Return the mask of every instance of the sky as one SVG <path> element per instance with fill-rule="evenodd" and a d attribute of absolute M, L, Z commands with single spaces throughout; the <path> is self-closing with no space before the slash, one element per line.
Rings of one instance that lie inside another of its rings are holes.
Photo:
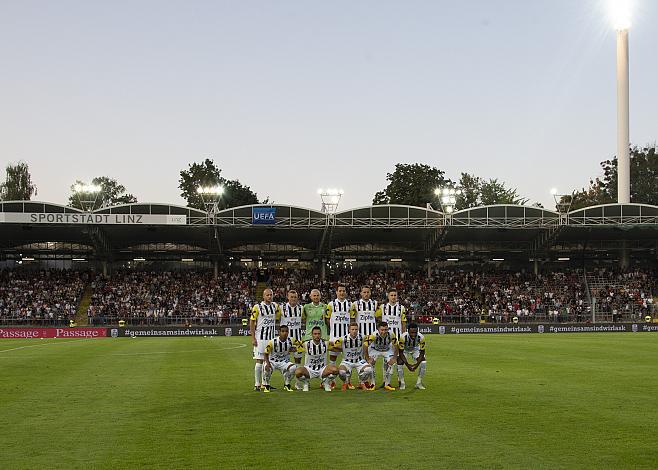
<path fill-rule="evenodd" d="M 236 178 L 275 203 L 320 208 L 319 187 L 344 188 L 341 209 L 370 205 L 374 193 L 386 187 L 386 174 L 398 163 L 425 163 L 440 168 L 455 181 L 462 171 L 503 181 L 533 202 L 554 206 L 549 191 L 554 187 L 562 193 L 586 186 L 590 178 L 600 174 L 600 162 L 616 154 L 615 32 L 606 14 L 606 0 L 321 1 L 263 0 L 205 1 L 67 1 L 0 0 L 0 167 L 15 161 L 27 161 L 38 190 L 37 200 L 65 204 L 72 182 L 105 175 L 115 178 L 141 201 L 184 204 L 178 188 L 179 172 L 193 162 L 212 157 L 228 179 Z M 630 40 L 631 142 L 643 146 L 658 140 L 658 59 L 658 1 L 635 0 Z"/>

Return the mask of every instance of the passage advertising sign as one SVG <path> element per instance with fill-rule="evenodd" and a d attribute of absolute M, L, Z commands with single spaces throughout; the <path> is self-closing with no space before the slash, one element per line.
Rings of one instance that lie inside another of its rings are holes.
<path fill-rule="evenodd" d="M 272 207 L 252 207 L 252 224 L 256 225 L 265 224 L 276 224 L 276 208 Z"/>
<path fill-rule="evenodd" d="M 68 328 L 64 327 L 60 328 L 0 328 L 0 339 L 8 339 L 13 338 L 17 339 L 36 338 L 96 338 L 107 337 L 107 328 Z"/>
<path fill-rule="evenodd" d="M 131 214 L 104 214 L 82 213 L 24 213 L 0 212 L 0 223 L 46 224 L 73 224 L 116 225 L 120 224 L 127 225 L 183 225 L 187 223 L 187 217 L 184 215 L 153 215 Z"/>

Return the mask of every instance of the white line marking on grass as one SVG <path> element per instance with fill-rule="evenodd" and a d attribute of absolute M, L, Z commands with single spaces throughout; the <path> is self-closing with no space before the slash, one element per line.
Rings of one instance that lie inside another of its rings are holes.
<path fill-rule="evenodd" d="M 237 349 L 246 347 L 248 345 L 242 344 L 236 346 L 224 348 L 200 349 L 189 350 L 169 351 L 160 351 L 144 352 L 122 353 L 116 353 L 110 355 L 117 356 L 129 356 L 142 355 L 165 354 L 175 354 L 191 352 L 200 352 L 219 351 Z"/>
<path fill-rule="evenodd" d="M 74 343 L 84 341 L 88 341 L 88 339 L 78 339 L 80 340 L 64 341 L 59 341 L 44 343 L 33 345 L 23 346 L 15 348 L 0 350 L 0 353 L 4 353 L 12 351 L 20 350 L 30 348 L 41 347 L 50 345 L 63 344 Z"/>

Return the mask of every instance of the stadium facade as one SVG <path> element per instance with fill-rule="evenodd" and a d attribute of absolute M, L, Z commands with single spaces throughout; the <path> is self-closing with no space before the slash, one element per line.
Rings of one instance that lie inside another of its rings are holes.
<path fill-rule="evenodd" d="M 158 263 L 214 266 L 216 270 L 228 263 L 242 263 L 262 267 L 298 263 L 324 270 L 333 263 L 401 263 L 405 265 L 432 265 L 438 263 L 511 264 L 537 270 L 545 263 L 609 264 L 624 267 L 636 265 L 655 266 L 658 262 L 658 206 L 638 204 L 607 204 L 561 213 L 541 208 L 513 205 L 498 205 L 472 208 L 447 214 L 429 208 L 395 205 L 382 205 L 352 209 L 330 214 L 311 209 L 278 204 L 242 206 L 211 213 L 187 207 L 157 203 L 137 203 L 103 208 L 87 212 L 53 203 L 33 201 L 0 201 L 0 265 L 8 267 L 28 262 L 57 263 L 69 268 L 77 263 L 103 270 L 132 263 Z"/>

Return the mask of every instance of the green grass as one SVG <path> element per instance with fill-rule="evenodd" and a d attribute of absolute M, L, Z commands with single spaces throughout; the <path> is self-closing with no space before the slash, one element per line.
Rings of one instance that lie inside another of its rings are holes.
<path fill-rule="evenodd" d="M 504 468 L 658 468 L 658 335 L 648 334 L 585 334 L 517 336 L 428 336 L 427 391 L 322 392 L 314 381 L 311 393 L 281 391 L 281 376 L 276 374 L 272 384 L 280 388 L 271 394 L 253 393 L 253 363 L 247 338 L 171 338 L 79 340 L 0 340 L 0 468 L 25 468 L 294 468 L 351 466 L 407 468 L 448 468 L 471 467 Z"/>

